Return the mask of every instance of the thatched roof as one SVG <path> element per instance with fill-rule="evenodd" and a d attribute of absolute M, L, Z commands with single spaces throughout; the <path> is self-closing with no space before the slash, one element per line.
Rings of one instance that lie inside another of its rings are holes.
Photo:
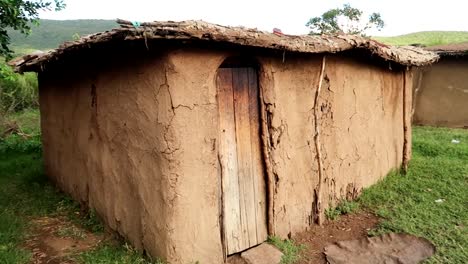
<path fill-rule="evenodd" d="M 426 48 L 426 50 L 432 51 L 437 53 L 438 55 L 443 56 L 468 56 L 468 42 L 463 42 L 465 43 L 454 43 L 441 45 L 433 46 Z"/>
<path fill-rule="evenodd" d="M 156 22 L 142 23 L 135 26 L 130 21 L 117 20 L 121 27 L 108 31 L 85 36 L 78 40 L 64 43 L 54 50 L 41 54 L 27 55 L 9 62 L 18 72 L 33 71 L 41 71 L 45 69 L 48 63 L 62 59 L 64 54 L 74 51 L 88 49 L 99 43 L 109 42 L 159 39 L 184 40 L 196 40 L 217 43 L 228 43 L 241 46 L 245 46 L 299 53 L 336 53 L 353 49 L 362 49 L 385 60 L 408 66 L 421 66 L 433 63 L 438 59 L 437 54 L 414 47 L 398 47 L 388 46 L 371 39 L 353 35 L 317 36 L 306 35 L 302 36 L 295 36 L 269 33 L 241 27 L 229 27 L 212 24 L 201 21 L 163 22 Z"/>

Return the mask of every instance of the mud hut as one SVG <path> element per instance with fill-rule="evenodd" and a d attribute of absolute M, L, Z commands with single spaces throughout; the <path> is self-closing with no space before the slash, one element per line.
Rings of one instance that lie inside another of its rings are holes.
<path fill-rule="evenodd" d="M 405 166 L 410 157 L 411 139 L 411 67 L 426 65 L 435 60 L 435 54 L 412 47 L 394 48 L 358 36 L 298 36 L 278 35 L 250 29 L 219 26 L 199 21 L 143 23 L 137 27 L 120 20 L 121 28 L 85 37 L 42 55 L 27 56 L 13 62 L 18 72 L 35 71 L 39 73 L 41 123 L 46 173 L 58 186 L 77 200 L 94 209 L 107 225 L 130 241 L 135 246 L 172 263 L 222 263 L 227 256 L 258 245 L 271 234 L 285 238 L 323 221 L 324 209 L 343 199 L 353 199 L 364 188 L 376 182 L 392 170 Z"/>
<path fill-rule="evenodd" d="M 415 81 L 414 94 L 414 123 L 420 125 L 441 126 L 459 128 L 468 128 L 468 42 L 464 43 L 450 44 L 430 47 L 425 49 L 436 52 L 440 56 L 440 60 L 433 65 L 416 70 L 414 81 Z"/>

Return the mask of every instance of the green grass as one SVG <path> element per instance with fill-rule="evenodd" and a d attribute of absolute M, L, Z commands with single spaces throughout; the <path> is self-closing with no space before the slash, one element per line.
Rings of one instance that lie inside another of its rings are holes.
<path fill-rule="evenodd" d="M 389 37 L 372 37 L 375 39 L 384 43 L 392 45 L 399 45 L 422 44 L 428 46 L 440 45 L 445 44 L 453 43 L 468 42 L 468 31 L 426 31 L 424 32 L 420 32 L 412 33 L 404 35 Z"/>
<path fill-rule="evenodd" d="M 26 109 L 26 110 L 10 114 L 5 117 L 6 121 L 5 123 L 13 122 L 17 123 L 23 132 L 27 134 L 38 135 L 40 134 L 40 114 L 38 109 Z M 5 124 L 0 124 L 0 132 L 6 130 Z"/>
<path fill-rule="evenodd" d="M 373 211 L 384 219 L 377 228 L 370 233 L 374 235 L 390 232 L 404 232 L 427 238 L 437 246 L 437 254 L 427 262 L 430 263 L 465 263 L 468 258 L 467 244 L 468 246 L 468 131 L 464 130 L 422 127 L 414 127 L 413 132 L 413 156 L 407 175 L 401 175 L 394 172 L 378 184 L 364 191 L 363 195 L 358 200 L 360 206 L 368 208 Z M 460 140 L 460 144 L 451 143 L 452 138 Z M 442 203 L 436 203 L 437 199 L 443 199 Z"/>
<path fill-rule="evenodd" d="M 330 220 L 336 220 L 342 215 L 349 214 L 355 212 L 359 208 L 359 204 L 353 201 L 350 201 L 344 200 L 340 202 L 339 202 L 337 206 L 334 208 L 329 208 L 325 210 L 325 216 Z"/>
<path fill-rule="evenodd" d="M 301 250 L 302 252 L 305 248 L 301 245 L 295 243 L 294 241 L 286 239 L 285 240 L 278 238 L 280 237 L 273 236 L 268 238 L 268 242 L 278 248 L 283 254 L 281 261 L 281 264 L 292 264 L 296 262 L 300 259 L 301 255 Z"/>
<path fill-rule="evenodd" d="M 28 236 L 31 229 L 31 219 L 46 216 L 52 217 L 57 216 L 65 217 L 78 226 L 97 233 L 103 232 L 103 226 L 93 210 L 84 213 L 78 203 L 74 202 L 70 197 L 60 192 L 50 184 L 43 172 L 41 156 L 41 145 L 37 118 L 38 111 L 31 111 L 8 116 L 19 123 L 24 130 L 35 135 L 26 139 L 15 134 L 4 138 L 0 138 L 0 263 L 29 263 L 31 256 L 30 252 L 21 248 L 21 244 Z M 75 257 L 80 263 L 142 263 L 164 263 L 158 260 L 152 261 L 146 259 L 127 245 L 112 245 L 108 242 L 104 242 L 95 249 Z M 84 238 L 82 233 L 76 230 L 59 230 L 61 236 L 79 236 Z"/>

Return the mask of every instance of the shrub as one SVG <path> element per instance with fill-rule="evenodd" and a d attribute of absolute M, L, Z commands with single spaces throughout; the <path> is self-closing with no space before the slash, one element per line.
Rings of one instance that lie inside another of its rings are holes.
<path fill-rule="evenodd" d="M 9 66 L 3 63 L 0 63 L 0 110 L 4 115 L 7 113 L 20 111 L 29 108 L 38 108 L 38 90 L 37 75 L 33 73 L 28 73 L 23 75 L 12 72 L 14 71 Z"/>

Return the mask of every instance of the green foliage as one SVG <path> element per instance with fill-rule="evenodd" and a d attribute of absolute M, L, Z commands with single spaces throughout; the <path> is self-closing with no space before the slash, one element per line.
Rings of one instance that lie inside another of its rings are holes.
<path fill-rule="evenodd" d="M 342 215 L 349 214 L 354 212 L 359 208 L 359 204 L 353 201 L 341 200 L 335 208 L 329 208 L 325 210 L 325 216 L 330 220 L 336 220 Z"/>
<path fill-rule="evenodd" d="M 468 197 L 468 136 L 468 130 L 424 127 L 413 127 L 413 157 L 407 175 L 393 173 L 385 178 L 382 182 L 367 189 L 358 200 L 361 206 L 369 208 L 385 219 L 369 234 L 374 235 L 391 232 L 405 232 L 424 237 L 432 241 L 437 247 L 436 255 L 427 262 L 430 263 L 465 263 L 468 258 L 468 252 L 465 248 L 468 243 L 468 209 L 467 205 Z M 459 144 L 450 143 L 452 139 L 460 140 Z"/>
<path fill-rule="evenodd" d="M 268 242 L 278 248 L 283 254 L 283 256 L 281 260 L 281 264 L 291 264 L 295 263 L 300 259 L 301 255 L 300 255 L 303 250 L 304 250 L 304 246 L 296 244 L 294 241 L 290 240 L 287 239 L 283 240 L 278 237 L 274 236 L 272 236 L 268 238 Z"/>
<path fill-rule="evenodd" d="M 10 42 L 10 39 L 6 28 L 11 28 L 23 34 L 29 34 L 31 30 L 31 24 L 38 24 L 39 11 L 44 10 L 51 10 L 53 7 L 57 12 L 65 7 L 65 6 L 62 0 L 55 0 L 51 1 L 43 0 L 36 1 L 20 0 L 2 0 L 0 3 L 0 54 L 9 58 L 12 52 L 8 46 Z"/>
<path fill-rule="evenodd" d="M 344 4 L 342 8 L 337 8 L 329 10 L 324 13 L 319 17 L 313 17 L 305 24 L 310 30 L 310 34 L 333 34 L 340 33 L 364 35 L 365 32 L 370 29 L 375 27 L 376 29 L 381 30 L 385 25 L 379 13 L 373 13 L 368 17 L 367 22 L 363 25 L 363 12 L 356 8 L 351 7 L 350 4 Z"/>
<path fill-rule="evenodd" d="M 341 214 L 341 213 L 333 208 L 327 208 L 325 211 L 325 215 L 328 220 L 332 220 L 333 221 L 338 219 Z"/>
<path fill-rule="evenodd" d="M 41 153 L 42 147 L 41 142 L 40 135 L 36 135 L 30 138 L 25 138 L 18 135 L 14 134 L 4 138 L 0 138 L 0 154 L 3 154 L 11 152 L 30 153 Z"/>
<path fill-rule="evenodd" d="M 0 114 L 4 115 L 7 113 L 19 111 L 28 108 L 38 108 L 38 88 L 37 78 L 35 73 L 29 73 L 22 75 L 13 72 L 13 69 L 6 64 L 0 63 Z"/>
<path fill-rule="evenodd" d="M 91 20 L 51 20 L 41 19 L 39 27 L 34 27 L 34 30 L 27 36 L 14 31 L 8 31 L 11 38 L 11 46 L 16 53 L 24 53 L 23 50 L 47 50 L 57 48 L 62 42 L 75 40 L 79 37 L 94 33 L 105 31 L 116 27 L 119 25 L 113 20 L 99 20 L 95 19 Z"/>
<path fill-rule="evenodd" d="M 454 43 L 468 42 L 468 31 L 427 31 L 423 32 L 418 32 L 399 36 L 389 37 L 373 37 L 373 38 L 386 44 L 402 46 L 403 45 L 420 44 L 426 46 L 430 46 L 447 44 Z"/>
<path fill-rule="evenodd" d="M 40 114 L 38 109 L 26 109 L 18 112 L 9 113 L 7 116 L 4 116 L 4 119 L 8 125 L 13 123 L 17 124 L 21 131 L 32 136 L 40 135 Z M 2 127 L 2 124 L 0 124 L 0 131 L 4 131 L 6 127 Z"/>
<path fill-rule="evenodd" d="M 42 150 L 41 140 L 40 135 L 39 112 L 38 110 L 26 110 L 19 112 L 10 114 L 3 117 L 3 123 L 0 123 L 0 155 L 12 152 L 15 153 L 35 153 L 40 154 Z M 7 129 L 9 124 L 13 124 L 13 123 L 17 125 L 19 129 L 28 135 L 27 137 L 14 133 L 1 137 L 1 133 Z"/>

